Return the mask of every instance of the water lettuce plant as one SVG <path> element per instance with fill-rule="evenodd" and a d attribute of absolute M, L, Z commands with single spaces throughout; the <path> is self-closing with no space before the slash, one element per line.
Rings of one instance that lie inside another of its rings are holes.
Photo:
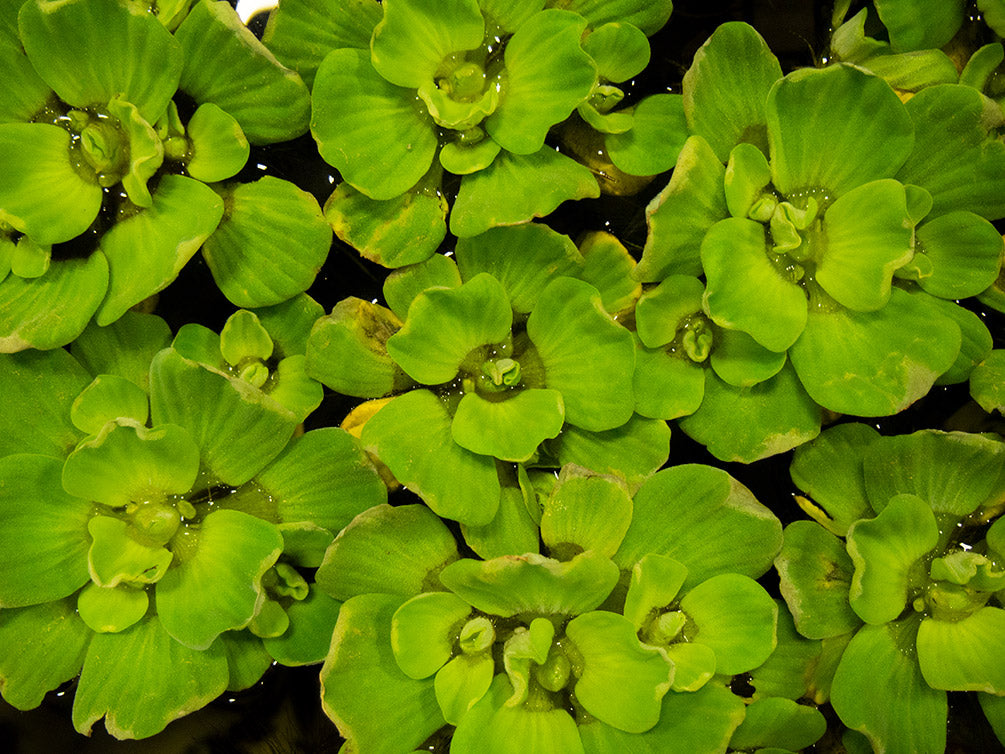
<path fill-rule="evenodd" d="M 645 67 L 650 53 L 646 36 L 661 28 L 671 13 L 672 2 L 518 2 L 395 0 L 388 2 L 283 2 L 271 19 L 263 39 L 279 56 L 312 80 L 312 130 L 321 155 L 344 179 L 326 204 L 326 213 L 339 236 L 376 261 L 395 267 L 428 258 L 445 236 L 448 206 L 442 189 L 446 175 L 461 176 L 450 210 L 449 231 L 463 237 L 548 214 L 565 200 L 597 196 L 600 188 L 590 170 L 545 142 L 550 130 L 578 109 L 598 126 L 622 94 L 608 82 L 625 80 Z M 632 118 L 626 113 L 617 131 L 629 130 Z"/>
<path fill-rule="evenodd" d="M 340 606 L 308 579 L 337 531 L 363 509 L 386 502 L 386 488 L 356 441 L 344 431 L 328 427 L 293 436 L 297 425 L 321 401 L 321 387 L 295 368 L 302 359 L 304 312 L 316 314 L 307 300 L 274 309 L 233 315 L 220 335 L 198 331 L 205 356 L 214 344 L 220 368 L 188 359 L 194 332 L 182 329 L 172 346 L 168 326 L 156 316 L 129 313 L 108 328 L 89 327 L 74 344 L 74 355 L 62 349 L 6 355 L 0 363 L 0 383 L 7 398 L 0 463 L 0 635 L 7 650 L 0 659 L 0 687 L 7 702 L 22 710 L 36 707 L 46 693 L 78 675 L 73 706 L 73 726 L 86 735 L 100 718 L 116 738 L 142 738 L 159 733 L 171 720 L 196 710 L 225 691 L 251 687 L 275 661 L 289 666 L 320 662 Z"/>
<path fill-rule="evenodd" d="M 291 183 L 269 176 L 249 184 L 232 182 L 248 161 L 251 146 L 290 139 L 306 131 L 310 96 L 298 75 L 280 65 L 240 22 L 231 5 L 213 0 L 163 5 L 160 17 L 143 4 L 118 0 L 30 1 L 23 3 L 5 2 L 0 10 L 0 54 L 7 77 L 0 113 L 0 161 L 5 165 L 0 182 L 0 351 L 58 347 L 72 341 L 92 319 L 104 326 L 169 284 L 200 247 L 222 291 L 238 306 L 268 307 L 307 289 L 327 255 L 332 235 L 314 198 Z"/>
<path fill-rule="evenodd" d="M 1005 148 L 985 119 L 981 93 L 958 83 L 927 87 L 904 104 L 885 81 L 857 67 L 841 64 L 782 75 L 777 61 L 753 27 L 731 22 L 720 27 L 698 53 L 684 80 L 684 111 L 690 132 L 669 184 L 648 206 L 649 234 L 635 277 L 659 285 L 641 298 L 638 317 L 640 341 L 649 351 L 649 376 L 660 375 L 664 395 L 682 380 L 679 400 L 650 401 L 646 416 L 680 417 L 679 426 L 721 459 L 751 461 L 797 446 L 818 434 L 823 410 L 862 417 L 896 414 L 929 391 L 934 382 L 961 382 L 991 350 L 992 340 L 983 322 L 954 301 L 982 293 L 996 281 L 1001 267 L 1002 238 L 990 221 L 1005 216 Z"/>
<path fill-rule="evenodd" d="M 639 287 L 629 276 L 635 262 L 611 235 L 597 234 L 576 247 L 570 239 L 540 224 L 498 229 L 459 242 L 453 258 L 440 255 L 390 274 L 383 289 L 389 308 L 353 298 L 343 300 L 313 327 L 307 346 L 308 373 L 339 393 L 373 399 L 359 408 L 348 422 L 360 426 L 362 444 L 386 465 L 395 478 L 421 496 L 437 514 L 477 527 L 493 522 L 500 497 L 500 471 L 508 464 L 557 467 L 572 462 L 606 473 L 617 473 L 635 484 L 667 461 L 669 434 L 663 422 L 636 417 L 633 390 L 635 348 L 631 334 L 613 315 L 631 309 Z"/>
<path fill-rule="evenodd" d="M 778 606 L 754 579 L 765 572 L 780 543 L 780 522 L 724 471 L 695 465 L 665 469 L 649 478 L 632 498 L 623 481 L 567 466 L 541 496 L 538 517 L 542 547 L 482 559 L 461 556 L 451 531 L 423 505 L 381 506 L 360 514 L 332 543 L 316 576 L 319 586 L 344 603 L 322 673 L 324 707 L 353 748 L 366 752 L 409 752 L 449 734 L 451 752 L 723 751 L 745 716 L 745 702 L 728 688 L 731 677 L 762 667 L 775 648 Z M 737 743 L 767 735 L 764 725 L 754 718 Z M 819 712 L 805 708 L 819 718 L 799 747 L 811 744 L 824 730 Z M 382 569 L 372 569 L 372 555 L 382 552 Z"/>
<path fill-rule="evenodd" d="M 784 543 L 776 561 L 783 594 L 801 635 L 822 640 L 832 674 L 826 694 L 843 724 L 865 736 L 876 751 L 943 751 L 946 746 L 947 692 L 975 692 L 1000 741 L 1005 741 L 1005 630 L 1003 548 L 1005 497 L 1005 445 L 1000 436 L 923 430 L 910 435 L 883 437 L 867 425 L 852 423 L 833 426 L 812 443 L 797 450 L 791 468 L 792 480 L 811 497 L 798 500 L 814 521 L 796 521 L 785 528 Z"/>

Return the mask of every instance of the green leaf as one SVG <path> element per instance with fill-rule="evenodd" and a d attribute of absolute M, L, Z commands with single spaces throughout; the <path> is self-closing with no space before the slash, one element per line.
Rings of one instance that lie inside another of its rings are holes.
<path fill-rule="evenodd" d="M 477 751 L 486 754 L 517 754 L 535 752 L 560 751 L 564 754 L 584 754 L 576 723 L 570 714 L 563 709 L 549 706 L 511 705 L 507 703 L 512 694 L 512 687 L 508 678 L 500 673 L 493 681 L 489 691 L 476 703 L 460 721 L 452 739 L 452 747 L 462 751 Z"/>
<path fill-rule="evenodd" d="M 847 536 L 847 549 L 855 568 L 849 593 L 849 601 L 856 614 L 868 624 L 882 624 L 892 621 L 903 611 L 909 596 L 924 585 L 925 580 L 921 560 L 937 545 L 939 538 L 938 525 L 929 505 L 919 497 L 907 493 L 894 496 L 875 518 L 859 520 L 850 527 Z"/>
<path fill-rule="evenodd" d="M 451 435 L 457 444 L 473 453 L 495 457 L 505 461 L 519 462 L 528 461 L 543 441 L 558 435 L 564 423 L 564 410 L 562 396 L 557 390 L 531 388 L 515 392 L 500 400 L 487 400 L 477 393 L 468 393 L 461 398 L 451 424 Z"/>
<path fill-rule="evenodd" d="M 974 368 L 970 381 L 970 394 L 986 413 L 994 412 L 1005 413 L 1005 365 L 1005 349 L 996 349 L 990 353 L 986 359 Z"/>
<path fill-rule="evenodd" d="M 0 182 L 0 219 L 18 231 L 28 234 L 38 244 L 49 244 L 67 241 L 85 232 L 98 215 L 102 199 L 102 191 L 95 181 L 86 180 L 74 167 L 70 154 L 71 138 L 69 132 L 56 126 L 43 123 L 0 123 L 0 158 L 6 167 Z"/>
<path fill-rule="evenodd" d="M 625 599 L 623 614 L 630 620 L 637 630 L 643 630 L 647 622 L 655 615 L 654 611 L 662 612 L 673 603 L 687 576 L 687 568 L 679 562 L 666 556 L 650 552 L 631 567 L 631 575 Z"/>
<path fill-rule="evenodd" d="M 367 196 L 378 200 L 396 198 L 414 185 L 427 173 L 438 145 L 433 123 L 425 109 L 416 106 L 413 92 L 390 84 L 373 69 L 368 51 L 340 48 L 330 53 L 319 67 L 312 94 L 311 131 L 326 162 L 337 168 L 345 180 Z"/>
<path fill-rule="evenodd" d="M 6 99 L 0 106 L 0 123 L 30 122 L 44 107 L 52 91 L 38 75 L 27 57 L 21 49 L 16 27 L 17 21 L 15 12 L 13 20 L 14 26 L 14 37 L 9 44 L 0 44 L 0 65 L 6 73 L 7 79 Z"/>
<path fill-rule="evenodd" d="M 62 460 L 34 455 L 10 455 L 0 460 L 0 477 L 4 482 L 0 489 L 0 602 L 4 608 L 28 606 L 59 599 L 73 593 L 88 580 L 87 552 L 90 545 L 86 523 L 93 513 L 91 504 L 67 494 L 58 482 Z"/>
<path fill-rule="evenodd" d="M 242 380 L 225 376 L 184 358 L 173 349 L 165 349 L 156 356 L 151 366 L 151 414 L 154 424 L 171 423 L 185 427 L 200 449 L 203 466 L 216 478 L 232 486 L 239 486 L 254 476 L 285 447 L 300 420 L 291 411 Z"/>
<path fill-rule="evenodd" d="M 680 608 L 695 625 L 690 637 L 691 642 L 707 646 L 715 651 L 715 673 L 731 675 L 747 672 L 760 665 L 769 657 L 776 645 L 776 625 L 778 608 L 764 588 L 747 576 L 734 573 L 723 573 L 707 579 L 691 589 L 680 599 Z"/>
<path fill-rule="evenodd" d="M 929 751 L 944 751 L 946 744 L 946 728 L 947 706 L 945 691 L 931 689 L 922 678 L 914 650 L 918 619 L 908 619 L 897 623 L 863 627 L 850 642 L 837 669 L 831 691 L 831 701 L 842 722 L 849 727 L 865 734 L 874 748 L 880 750 Z"/>
<path fill-rule="evenodd" d="M 669 275 L 658 285 L 643 292 L 636 306 L 636 325 L 641 342 L 648 348 L 657 348 L 670 344 L 689 317 L 701 311 L 704 286 L 701 281 L 694 277 L 682 275 Z"/>
<path fill-rule="evenodd" d="M 145 539 L 141 542 L 135 527 L 131 527 L 129 521 L 107 515 L 96 515 L 89 520 L 87 528 L 92 540 L 88 556 L 89 570 L 92 581 L 99 587 L 115 587 L 121 584 L 140 587 L 145 584 L 154 583 L 162 579 L 173 559 L 173 553 L 159 544 L 152 544 Z M 179 520 L 175 514 L 175 524 Z"/>
<path fill-rule="evenodd" d="M 275 503 L 277 516 L 280 522 L 311 522 L 335 534 L 342 529 L 358 514 L 376 505 L 386 504 L 387 490 L 372 464 L 355 439 L 342 429 L 331 427 L 312 430 L 292 440 L 280 455 L 255 477 L 255 481 Z"/>
<path fill-rule="evenodd" d="M 668 0 L 659 0 L 652 2 L 645 0 L 575 0 L 570 0 L 563 5 L 588 19 L 591 28 L 596 29 L 609 22 L 619 22 L 636 26 L 648 36 L 652 35 L 666 23 L 672 12 L 672 2 Z"/>
<path fill-rule="evenodd" d="M 357 249 L 361 255 L 385 267 L 396 268 L 420 262 L 434 253 L 446 235 L 447 200 L 437 191 L 407 191 L 393 198 L 384 200 L 371 199 L 344 181 L 338 185 L 325 204 L 324 212 L 337 237 Z"/>
<path fill-rule="evenodd" d="M 533 154 L 519 155 L 504 151 L 486 168 L 463 178 L 451 214 L 449 228 L 454 235 L 464 238 L 477 235 L 495 226 L 519 224 L 549 214 L 564 201 L 599 197 L 600 191 L 596 179 L 588 168 L 546 145 Z"/>
<path fill-rule="evenodd" d="M 331 637 L 340 611 L 340 603 L 312 586 L 306 599 L 295 601 L 285 608 L 289 618 L 289 627 L 281 636 L 263 639 L 264 647 L 273 658 L 281 664 L 287 666 L 298 666 L 318 663 L 323 661 L 329 649 Z"/>
<path fill-rule="evenodd" d="M 222 631 L 246 627 L 255 614 L 262 600 L 261 577 L 276 561 L 282 550 L 283 542 L 278 530 L 273 524 L 237 511 L 219 510 L 208 514 L 198 529 L 191 527 L 181 534 L 182 542 L 172 543 L 178 561 L 156 585 L 156 604 L 158 615 L 168 633 L 184 645 L 196 649 L 207 649 Z"/>
<path fill-rule="evenodd" d="M 187 130 L 190 143 L 190 155 L 186 167 L 189 175 L 198 180 L 209 183 L 223 180 L 233 177 L 244 167 L 250 153 L 249 143 L 237 121 L 219 106 L 210 101 L 199 106 L 188 123 Z"/>
<path fill-rule="evenodd" d="M 566 420 L 571 424 L 588 431 L 605 431 L 624 425 L 634 413 L 634 398 L 632 388 L 635 349 L 631 333 L 607 314 L 597 290 L 587 283 L 563 276 L 552 281 L 542 293 L 527 322 L 527 333 L 542 361 L 546 375 L 547 386 L 560 391 L 565 404 Z"/>
<path fill-rule="evenodd" d="M 532 552 L 539 552 L 539 528 L 531 513 L 531 507 L 536 505 L 535 492 L 523 467 L 517 465 L 516 480 L 510 481 L 503 480 L 498 511 L 490 523 L 476 527 L 461 525 L 461 532 L 467 545 L 484 560 L 505 555 L 516 555 Z"/>
<path fill-rule="evenodd" d="M 103 327 L 115 321 L 130 308 L 170 284 L 217 226 L 224 212 L 224 204 L 218 195 L 204 184 L 180 175 L 167 175 L 162 178 L 154 193 L 151 207 L 117 223 L 102 236 L 99 248 L 107 258 L 110 278 L 108 292 L 96 315 L 96 322 Z"/>
<path fill-rule="evenodd" d="M 505 290 L 497 280 L 487 273 L 481 273 L 458 288 L 433 288 L 420 293 L 411 304 L 404 326 L 387 340 L 388 352 L 397 364 L 414 379 L 423 384 L 434 385 L 449 382 L 457 375 L 461 364 L 472 350 L 480 346 L 501 343 L 509 337 L 512 324 L 512 313 Z"/>
<path fill-rule="evenodd" d="M 811 674 L 818 667 L 822 651 L 822 642 L 807 639 L 797 633 L 791 613 L 780 600 L 775 600 L 779 607 L 777 627 L 777 646 L 766 662 L 751 672 L 751 685 L 756 689 L 754 699 L 763 699 L 774 697 L 796 700 L 813 696 L 814 691 L 811 687 Z"/>
<path fill-rule="evenodd" d="M 618 568 L 606 557 L 594 552 L 584 552 L 565 563 L 533 553 L 484 561 L 465 559 L 449 564 L 440 573 L 440 582 L 478 610 L 493 615 L 508 617 L 525 613 L 562 616 L 577 615 L 594 609 L 606 599 L 618 581 Z"/>
<path fill-rule="evenodd" d="M 328 316 L 319 318 L 314 325 L 307 340 L 306 349 L 308 374 L 333 389 L 350 396 L 376 398 L 409 387 L 413 382 L 392 360 L 386 349 L 386 341 L 401 328 L 401 322 L 389 309 L 354 297 L 349 297 L 338 302 Z"/>
<path fill-rule="evenodd" d="M 22 43 L 37 72 L 64 102 L 74 107 L 103 105 L 118 96 L 136 106 L 144 120 L 152 124 L 161 116 L 178 87 L 183 61 L 183 50 L 175 38 L 150 14 L 140 7 L 123 5 L 116 0 L 74 0 L 53 5 L 42 0 L 33 0 L 22 7 L 19 17 Z"/>
<path fill-rule="evenodd" d="M 392 615 L 404 601 L 403 597 L 386 594 L 365 594 L 351 599 L 343 604 L 332 638 L 331 649 L 321 670 L 321 697 L 323 709 L 349 743 L 361 750 L 381 754 L 394 754 L 417 747 L 444 724 L 431 679 L 413 680 L 404 675 L 395 662 L 390 639 Z"/>
<path fill-rule="evenodd" d="M 453 725 L 457 725 L 472 706 L 486 694 L 490 687 L 494 676 L 495 663 L 490 654 L 467 655 L 463 654 L 453 658 L 437 673 L 434 682 L 438 703 L 446 721 Z"/>
<path fill-rule="evenodd" d="M 1002 192 L 1005 167 L 1005 145 L 989 137 L 985 100 L 980 93 L 971 87 L 953 84 L 945 84 L 924 89 L 907 102 L 907 111 L 915 125 L 916 136 L 914 150 L 896 177 L 903 182 L 918 185 L 929 191 L 933 198 L 933 217 L 957 210 L 973 212 L 989 220 L 1005 217 L 1005 203 Z"/>
<path fill-rule="evenodd" d="M 768 350 L 783 352 L 796 341 L 806 325 L 807 307 L 805 292 L 774 265 L 767 255 L 763 225 L 745 218 L 729 218 L 719 222 L 709 230 L 701 244 L 701 259 L 707 278 L 705 300 L 711 319 L 720 326 L 746 332 Z"/>
<path fill-rule="evenodd" d="M 30 453 L 50 456 L 62 459 L 73 449 L 81 436 L 71 422 L 71 406 L 76 397 L 89 383 L 89 376 L 75 359 L 61 348 L 49 351 L 28 351 L 0 356 L 0 392 L 4 397 L 5 411 L 0 412 L 0 457 L 21 453 Z"/>
<path fill-rule="evenodd" d="M 203 255 L 218 286 L 233 304 L 244 307 L 261 307 L 277 304 L 305 291 L 313 282 L 327 256 L 333 234 L 313 196 L 287 181 L 266 175 L 257 181 L 236 186 L 224 195 L 225 211 L 219 226 L 204 243 Z"/>
<path fill-rule="evenodd" d="M 794 751 L 800 751 L 815 744 L 826 732 L 827 723 L 820 711 L 814 707 L 801 705 L 789 699 L 765 698 L 755 701 L 747 707 L 746 716 L 730 740 L 730 747 L 734 749 L 752 750 L 770 747 Z"/>
<path fill-rule="evenodd" d="M 719 378 L 714 372 L 706 374 L 704 399 L 698 410 L 680 420 L 679 427 L 692 438 L 703 444 L 718 460 L 748 463 L 790 450 L 818 436 L 821 424 L 821 409 L 806 392 L 790 365 L 786 364 L 774 377 L 747 388 L 733 387 Z"/>
<path fill-rule="evenodd" d="M 201 0 L 190 11 L 175 33 L 175 38 L 181 43 L 185 64 L 181 74 L 180 88 L 200 104 L 210 102 L 219 106 L 237 121 L 249 141 L 254 144 L 266 144 L 293 139 L 307 131 L 310 112 L 310 96 L 306 86 L 295 72 L 284 67 L 244 24 L 229 3 L 212 0 Z"/>
<path fill-rule="evenodd" d="M 374 453 L 386 464 L 397 479 L 417 494 L 439 515 L 472 526 L 484 525 L 491 521 L 497 510 L 500 491 L 494 458 L 472 453 L 454 442 L 451 435 L 451 419 L 443 403 L 432 393 L 426 390 L 414 390 L 392 400 L 365 424 L 361 438 L 365 449 Z"/>
<path fill-rule="evenodd" d="M 565 467 L 556 485 L 544 502 L 540 525 L 542 539 L 553 557 L 567 559 L 580 551 L 591 550 L 610 557 L 616 552 L 633 516 L 631 499 L 625 486 L 615 478 L 593 475 L 575 467 Z"/>
<path fill-rule="evenodd" d="M 347 47 L 368 50 L 373 29 L 382 17 L 383 7 L 375 0 L 347 0 L 332 6 L 321 6 L 310 0 L 286 0 L 281 8 L 275 8 L 270 13 L 262 41 L 282 62 L 299 73 L 308 87 L 312 86 L 316 72 L 324 56 L 331 50 Z"/>
<path fill-rule="evenodd" d="M 247 630 L 237 632 L 226 632 L 220 636 L 219 642 L 226 655 L 229 672 L 227 691 L 239 691 L 247 689 L 256 684 L 272 664 L 273 659 L 264 648 L 261 639 Z"/>
<path fill-rule="evenodd" d="M 814 505 L 808 501 L 799 500 L 801 507 L 828 530 L 842 537 L 854 521 L 872 515 L 866 490 L 863 464 L 879 434 L 866 424 L 849 423 L 837 425 L 823 432 L 815 442 L 796 449 L 789 473 L 798 487 L 813 498 Z"/>
<path fill-rule="evenodd" d="M 685 119 L 682 96 L 674 94 L 655 94 L 640 101 L 631 111 L 631 128 L 621 133 L 612 133 L 605 136 L 604 143 L 608 156 L 616 167 L 629 174 L 643 176 L 665 172 L 674 166 L 689 135 Z"/>
<path fill-rule="evenodd" d="M 405 319 L 410 305 L 418 295 L 427 289 L 435 287 L 454 288 L 461 286 L 461 276 L 453 257 L 439 254 L 435 254 L 424 260 L 392 271 L 385 279 L 382 291 L 389 306 L 400 318 Z"/>
<path fill-rule="evenodd" d="M 985 606 L 956 623 L 928 618 L 922 621 L 918 631 L 917 644 L 919 666 L 926 682 L 933 688 L 955 691 L 981 691 L 999 695 L 1005 687 L 1005 665 L 1001 661 L 1003 650 L 1002 641 L 1005 636 L 1005 609 Z"/>
<path fill-rule="evenodd" d="M 831 198 L 841 196 L 856 187 L 881 178 L 893 177 L 912 153 L 914 126 L 904 106 L 887 83 L 859 68 L 841 64 L 821 69 L 802 69 L 788 75 L 772 88 L 767 100 L 767 123 L 774 184 L 786 197 L 807 189 L 825 189 Z M 901 177 L 903 182 L 921 184 Z"/>
<path fill-rule="evenodd" d="M 1001 743 L 1005 738 L 1005 697 L 983 693 L 977 695 L 982 709 L 997 738 Z"/>
<path fill-rule="evenodd" d="M 562 276 L 576 277 L 583 265 L 583 258 L 576 246 L 569 237 L 539 223 L 527 223 L 509 227 L 493 228 L 475 236 L 458 239 L 455 258 L 462 279 L 470 280 L 482 272 L 487 272 L 499 281 L 505 289 L 514 312 L 527 315 L 535 308 L 542 292 L 553 279 Z"/>
<path fill-rule="evenodd" d="M 583 43 L 583 48 L 594 60 L 597 65 L 599 77 L 617 83 L 626 81 L 642 72 L 650 62 L 650 49 L 646 35 L 630 23 L 612 22 L 597 27 L 589 33 Z"/>
<path fill-rule="evenodd" d="M 597 65 L 580 43 L 587 24 L 581 16 L 572 12 L 551 8 L 534 16 L 518 29 L 508 41 L 505 48 L 505 72 L 499 106 L 485 121 L 485 129 L 504 150 L 519 155 L 530 155 L 540 152 L 549 129 L 566 118 L 590 93 L 597 78 Z"/>
<path fill-rule="evenodd" d="M 762 148 L 765 144 L 765 102 L 772 85 L 783 76 L 779 63 L 757 31 L 746 23 L 728 22 L 720 26 L 696 53 L 692 65 L 683 78 L 683 95 L 684 111 L 691 133 L 705 138 L 723 164 L 727 161 L 730 150 L 738 143 L 747 142 Z"/>
<path fill-rule="evenodd" d="M 143 119 L 135 105 L 115 96 L 108 104 L 107 108 L 111 117 L 117 119 L 128 140 L 128 161 L 124 168 L 128 166 L 128 172 L 122 177 L 122 185 L 130 201 L 139 207 L 148 208 L 152 202 L 147 183 L 162 166 L 164 154 L 164 146 L 151 125 Z"/>
<path fill-rule="evenodd" d="M 775 376 L 785 365 L 787 355 L 769 350 L 760 345 L 750 336 L 739 330 L 724 329 L 716 333 L 717 340 L 713 348 L 709 362 L 716 375 L 724 382 L 734 387 L 745 388 L 758 384 Z"/>
<path fill-rule="evenodd" d="M 781 524 L 773 514 L 756 500 L 749 490 L 724 471 L 709 466 L 690 464 L 662 470 L 650 477 L 635 494 L 632 522 L 614 559 L 620 568 L 627 570 L 650 552 L 673 557 L 689 570 L 685 586 L 689 588 L 721 573 L 740 573 L 756 579 L 767 571 L 781 545 Z"/>
<path fill-rule="evenodd" d="M 997 436 L 923 430 L 912 434 L 878 439 L 870 448 L 864 464 L 866 488 L 871 505 L 878 512 L 883 510 L 889 500 L 898 493 L 911 493 L 921 498 L 932 511 L 959 519 L 965 517 L 996 497 L 1000 489 L 999 477 L 1005 450 L 1005 444 Z"/>
<path fill-rule="evenodd" d="M 129 311 L 110 326 L 100 327 L 92 323 L 72 344 L 71 351 L 76 359 L 93 375 L 111 374 L 128 379 L 146 391 L 149 387 L 149 373 L 151 360 L 156 353 L 171 344 L 171 332 L 167 323 L 158 316 Z"/>
<path fill-rule="evenodd" d="M 674 678 L 674 666 L 662 652 L 639 641 L 632 623 L 619 614 L 600 611 L 593 611 L 574 618 L 566 627 L 566 635 L 582 658 L 582 670 L 573 689 L 576 697 L 589 714 L 619 729 L 634 733 L 641 733 L 653 727 L 660 719 L 660 703 Z"/>
<path fill-rule="evenodd" d="M 17 651 L 5 652 L 0 661 L 0 682 L 5 702 L 20 710 L 34 709 L 42 703 L 45 694 L 78 675 L 92 634 L 77 614 L 74 599 L 65 599 L 23 608 L 5 608 L 0 619 L 0 639 L 5 647 L 17 647 Z"/>
<path fill-rule="evenodd" d="M 398 86 L 415 89 L 433 78 L 444 59 L 453 53 L 475 49 L 482 43 L 485 30 L 482 14 L 475 0 L 451 0 L 437 3 L 426 0 L 414 0 L 410 2 L 393 2 L 384 8 L 384 16 L 374 30 L 371 45 L 374 68 L 388 81 Z"/>
<path fill-rule="evenodd" d="M 883 179 L 864 184 L 841 196 L 827 209 L 823 222 L 825 245 L 817 264 L 816 279 L 824 290 L 842 305 L 855 311 L 874 311 L 886 305 L 890 296 L 893 272 L 911 259 L 913 236 L 903 185 L 892 179 Z"/>
<path fill-rule="evenodd" d="M 725 174 L 724 185 L 727 205 L 732 216 L 740 218 L 747 217 L 753 206 L 763 195 L 771 180 L 770 166 L 762 150 L 750 143 L 740 142 L 730 152 Z"/>
<path fill-rule="evenodd" d="M 105 296 L 109 277 L 108 264 L 104 255 L 97 251 L 86 259 L 72 259 L 57 262 L 41 278 L 29 279 L 9 276 L 0 283 L 0 352 L 10 353 L 28 348 L 51 349 L 67 344 L 81 333 Z"/>
<path fill-rule="evenodd" d="M 933 8 L 921 0 L 876 0 L 876 10 L 888 31 L 893 48 L 897 50 L 916 50 L 942 47 L 950 41 L 960 27 L 964 19 L 964 0 L 949 0 Z"/>
<path fill-rule="evenodd" d="M 435 576 L 442 567 L 458 558 L 457 546 L 453 536 L 440 519 L 424 506 L 413 503 L 396 507 L 381 505 L 368 509 L 354 518 L 330 546 L 316 575 L 317 586 L 336 599 L 346 601 L 355 596 L 372 592 L 411 597 L 436 585 Z M 381 569 L 372 568 L 373 562 L 381 562 Z"/>
<path fill-rule="evenodd" d="M 604 309 L 612 316 L 619 319 L 628 315 L 635 308 L 635 304 L 642 291 L 642 286 L 631 275 L 637 263 L 625 246 L 613 235 L 604 231 L 593 231 L 585 235 L 579 242 L 580 250 L 584 259 L 584 265 L 578 277 L 594 286 L 600 293 Z"/>
<path fill-rule="evenodd" d="M 628 734 L 596 720 L 579 726 L 580 734 L 587 751 L 603 754 L 618 754 L 629 751 L 639 754 L 692 754 L 696 752 L 726 751 L 732 733 L 744 717 L 744 705 L 742 700 L 723 685 L 711 682 L 694 692 L 684 693 L 669 693 L 664 696 L 659 722 L 644 734 Z"/>
<path fill-rule="evenodd" d="M 432 676 L 452 657 L 458 633 L 471 612 L 471 607 L 463 600 L 450 592 L 425 592 L 410 599 L 395 611 L 391 625 L 391 644 L 398 667 L 410 678 L 420 680 Z"/>
<path fill-rule="evenodd" d="M 549 446 L 560 467 L 570 463 L 588 468 L 598 473 L 623 477 L 634 488 L 666 463 L 669 454 L 670 430 L 665 421 L 633 415 L 628 422 L 617 428 L 600 432 L 592 432 L 567 425 L 559 436 Z"/>
<path fill-rule="evenodd" d="M 77 607 L 79 615 L 89 628 L 98 633 L 118 632 L 127 629 L 143 618 L 148 609 L 149 601 L 146 591 L 121 584 L 113 587 L 104 587 L 91 582 L 78 594 Z"/>
<path fill-rule="evenodd" d="M 73 706 L 73 723 L 78 732 L 88 735 L 97 721 L 104 716 L 106 730 L 116 738 L 145 738 L 160 732 L 170 722 L 203 707 L 227 688 L 229 674 L 226 654 L 220 644 L 202 651 L 190 649 L 172 639 L 161 625 L 157 616 L 152 616 L 120 633 L 95 634 L 88 649 Z"/>
<path fill-rule="evenodd" d="M 811 307 L 805 331 L 789 351 L 790 360 L 806 390 L 815 401 L 833 411 L 861 416 L 883 416 L 897 413 L 928 392 L 935 379 L 952 365 L 960 348 L 959 329 L 952 320 L 942 317 L 919 296 L 911 296 L 899 288 L 894 288 L 889 303 L 877 312 L 861 313 L 842 310 L 830 311 L 822 307 Z"/>
<path fill-rule="evenodd" d="M 69 494 L 115 507 L 124 506 L 131 501 L 159 500 L 168 495 L 181 495 L 190 491 L 199 471 L 199 449 L 184 428 L 169 424 L 159 424 L 150 430 L 130 419 L 119 423 L 103 424 L 98 433 L 82 442 L 68 457 L 62 472 L 63 486 Z"/>
<path fill-rule="evenodd" d="M 634 274 L 641 282 L 658 282 L 671 274 L 698 276 L 704 274 L 699 251 L 703 238 L 712 226 L 729 215 L 724 190 L 725 169 L 706 140 L 698 136 L 688 138 L 680 152 L 669 183 L 647 206 L 646 214 L 649 230 L 641 258 Z"/>
<path fill-rule="evenodd" d="M 920 278 L 917 283 L 929 294 L 946 299 L 958 299 L 977 295 L 992 285 L 997 277 L 1003 250 L 1002 238 L 993 225 L 971 212 L 958 211 L 944 214 L 918 227 L 916 254 L 921 253 L 931 262 L 931 274 Z"/>
<path fill-rule="evenodd" d="M 638 415 L 649 418 L 670 420 L 691 414 L 699 408 L 704 397 L 705 373 L 703 366 L 693 362 L 688 358 L 660 349 L 650 349 L 640 346 L 636 352 L 636 366 L 634 376 L 635 410 Z"/>
<path fill-rule="evenodd" d="M 818 639 L 841 635 L 855 630 L 862 623 L 850 606 L 848 598 L 854 567 L 841 540 L 815 523 L 807 521 L 795 521 L 785 528 L 783 546 L 775 562 L 781 581 L 780 590 L 788 605 L 800 634 L 813 639 Z"/>
<path fill-rule="evenodd" d="M 292 355 L 305 354 L 308 336 L 316 320 L 325 313 L 321 305 L 307 294 L 301 294 L 271 307 L 256 308 L 255 313 L 270 335 L 279 357 L 284 358 Z"/>

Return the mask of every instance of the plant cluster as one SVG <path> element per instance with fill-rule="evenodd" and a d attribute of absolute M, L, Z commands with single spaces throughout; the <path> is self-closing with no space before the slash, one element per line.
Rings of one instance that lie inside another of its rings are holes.
<path fill-rule="evenodd" d="M 221 0 L 0 0 L 0 58 L 8 74 L 0 104 L 0 656 L 0 693 L 20 711 L 73 684 L 72 725 L 86 735 L 100 719 L 115 738 L 147 738 L 221 695 L 256 685 L 272 665 L 320 665 L 320 705 L 351 752 L 784 753 L 840 744 L 849 752 L 945 751 L 951 694 L 972 694 L 990 735 L 1005 745 L 1005 349 L 1002 344 L 1005 189 L 1005 4 L 979 0 L 976 21 L 963 0 L 836 0 L 829 49 L 814 66 L 787 71 L 752 25 L 726 22 L 697 50 L 676 91 L 634 92 L 673 6 L 668 0 L 281 0 L 258 39 Z M 906 435 L 858 420 L 896 417 L 943 388 L 973 399 L 971 431 L 924 428 Z M 550 221 L 560 204 L 649 191 L 635 235 Z M 190 290 L 179 274 L 197 252 L 227 308 L 219 322 L 167 321 L 158 293 Z M 281 144 L 335 170 L 327 198 L 257 168 Z M 788 464 L 805 520 L 785 520 L 783 501 L 739 480 L 772 456 Z M 333 294 L 332 237 L 381 287 Z M 677 427 L 699 462 L 670 458 Z"/>

